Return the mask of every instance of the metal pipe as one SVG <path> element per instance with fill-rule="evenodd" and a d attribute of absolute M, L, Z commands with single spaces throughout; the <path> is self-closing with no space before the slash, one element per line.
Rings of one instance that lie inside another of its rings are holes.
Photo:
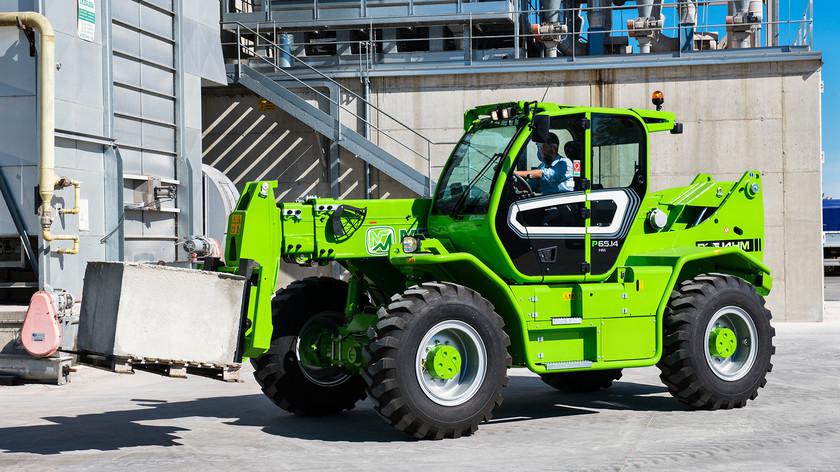
<path fill-rule="evenodd" d="M 751 47 L 751 43 L 757 34 L 762 22 L 763 7 L 762 0 L 735 0 L 728 5 L 729 13 L 726 19 L 728 36 L 727 43 L 727 48 L 747 48 Z"/>
<path fill-rule="evenodd" d="M 277 63 L 277 67 L 287 68 L 292 67 L 292 62 L 290 58 L 292 55 L 292 48 L 291 46 L 294 40 L 292 33 L 281 33 L 279 36 L 279 43 L 280 53 L 275 58 L 275 62 Z M 276 33 L 274 37 L 278 37 Z"/>
<path fill-rule="evenodd" d="M 808 21 L 807 25 L 809 33 L 808 42 L 808 50 L 810 51 L 812 50 L 813 36 L 813 18 L 814 14 L 813 7 L 813 0 L 809 0 L 808 5 L 808 16 L 810 16 L 805 19 Z"/>
<path fill-rule="evenodd" d="M 610 31 L 612 27 L 612 13 L 610 0 L 591 0 L 587 12 L 589 22 L 588 37 L 588 55 L 602 55 L 607 53 L 607 39 L 610 35 Z"/>
<path fill-rule="evenodd" d="M 74 186 L 74 205 L 71 209 L 64 208 L 59 210 L 59 214 L 79 214 L 80 210 L 79 208 L 80 196 L 80 190 L 81 182 L 74 180 L 69 180 L 67 186 Z M 65 185 L 59 184 L 60 187 Z M 64 178 L 60 180 L 65 180 Z"/>
<path fill-rule="evenodd" d="M 23 26 L 31 28 L 38 32 L 38 121 L 40 163 L 39 174 L 39 193 L 41 198 L 40 217 L 42 236 L 45 241 L 62 240 L 70 240 L 74 242 L 72 249 L 60 249 L 58 253 L 77 254 L 79 245 L 79 235 L 53 235 L 50 230 L 53 220 L 52 208 L 51 204 L 57 179 L 55 173 L 55 120 L 55 33 L 49 20 L 41 14 L 34 12 L 10 12 L 0 14 L 0 26 Z"/>
<path fill-rule="evenodd" d="M 678 21 L 676 30 L 677 36 L 672 38 L 664 33 L 666 19 L 663 13 L 662 0 L 637 0 L 638 19 L 628 21 L 629 36 L 637 38 L 641 55 L 653 52 L 689 51 L 693 50 L 694 33 L 697 22 L 697 0 L 680 0 L 677 5 Z"/>

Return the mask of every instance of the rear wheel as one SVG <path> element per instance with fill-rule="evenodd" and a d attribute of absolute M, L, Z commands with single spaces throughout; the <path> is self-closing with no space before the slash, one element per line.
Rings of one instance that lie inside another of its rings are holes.
<path fill-rule="evenodd" d="M 269 352 L 251 361 L 255 369 L 254 375 L 263 392 L 277 405 L 287 411 L 301 415 L 333 415 L 353 408 L 358 401 L 366 397 L 363 379 L 340 367 L 331 366 L 318 358 L 318 349 L 329 344 L 330 338 L 345 321 L 343 311 L 347 294 L 347 284 L 339 280 L 321 277 L 314 277 L 295 282 L 278 292 L 272 303 L 274 331 Z"/>
<path fill-rule="evenodd" d="M 745 406 L 748 400 L 757 398 L 759 388 L 766 385 L 766 374 L 772 369 L 771 358 L 775 351 L 772 341 L 775 331 L 770 324 L 771 314 L 764 306 L 764 299 L 757 294 L 753 286 L 740 278 L 719 274 L 707 274 L 685 281 L 672 294 L 664 317 L 663 354 L 658 366 L 662 372 L 660 376 L 672 395 L 690 406 L 703 409 L 736 408 Z"/>
<path fill-rule="evenodd" d="M 576 372 L 558 373 L 542 374 L 541 379 L 547 384 L 565 393 L 581 393 L 597 391 L 611 387 L 614 381 L 619 380 L 622 375 L 622 369 L 611 369 L 607 370 L 585 371 Z"/>
<path fill-rule="evenodd" d="M 489 420 L 495 407 L 502 403 L 502 388 L 507 384 L 506 370 L 512 362 L 507 350 L 509 339 L 503 328 L 503 322 L 490 303 L 473 290 L 452 283 L 423 283 L 394 297 L 391 304 L 380 310 L 376 337 L 368 347 L 369 363 L 364 377 L 377 412 L 396 429 L 420 439 L 438 439 L 472 434 L 481 422 Z"/>

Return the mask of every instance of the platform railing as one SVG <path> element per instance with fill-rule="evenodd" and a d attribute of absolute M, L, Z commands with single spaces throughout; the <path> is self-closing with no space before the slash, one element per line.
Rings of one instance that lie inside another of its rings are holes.
<path fill-rule="evenodd" d="M 267 28 L 280 33 L 307 33 L 366 29 L 369 36 L 364 41 L 352 40 L 324 39 L 317 42 L 292 42 L 291 47 L 296 49 L 321 45 L 356 46 L 360 52 L 363 44 L 372 44 L 376 50 L 385 44 L 398 45 L 414 42 L 445 41 L 463 42 L 464 59 L 470 64 L 474 59 L 472 55 L 477 41 L 510 40 L 515 51 L 513 59 L 528 58 L 526 43 L 541 36 L 526 30 L 525 26 L 538 22 L 539 14 L 546 12 L 559 12 L 561 17 L 569 13 L 569 18 L 580 18 L 580 30 L 573 29 L 560 35 L 562 39 L 571 38 L 572 43 L 585 45 L 593 32 L 584 29 L 589 13 L 609 10 L 614 26 L 596 33 L 613 37 L 627 37 L 633 34 L 652 32 L 678 39 L 689 29 L 699 36 L 707 35 L 707 39 L 715 38 L 718 44 L 731 32 L 734 25 L 725 21 L 732 0 L 700 0 L 696 2 L 696 23 L 689 25 L 679 24 L 679 9 L 686 2 L 677 1 L 660 5 L 665 22 L 660 29 L 629 29 L 626 21 L 638 18 L 638 6 L 634 4 L 569 8 L 557 10 L 539 10 L 534 2 L 527 2 L 528 9 L 514 9 L 495 11 L 465 12 L 456 19 L 450 14 L 416 14 L 411 7 L 414 2 L 393 2 L 388 5 L 402 5 L 407 9 L 402 17 L 363 18 L 367 24 L 359 25 L 360 16 L 340 18 L 318 19 L 318 0 L 314 0 L 312 20 L 262 21 L 253 26 L 261 30 Z M 801 17 L 790 11 L 786 12 L 788 19 L 774 19 L 765 11 L 760 22 L 745 24 L 755 27 L 756 47 L 799 47 L 811 50 L 813 34 L 813 0 L 809 0 Z M 463 36 L 438 36 L 430 35 L 419 38 L 382 38 L 381 31 L 385 29 L 440 25 L 465 27 Z M 500 18 L 513 25 L 512 33 L 475 35 L 472 30 L 475 25 L 500 22 Z M 575 61 L 580 54 L 572 47 L 568 55 L 557 55 Z M 698 49 L 692 46 L 687 50 L 663 51 L 677 53 L 704 50 L 702 40 Z M 373 56 L 374 65 L 384 60 L 384 53 Z M 410 18 L 412 24 L 396 23 L 397 18 Z M 315 19 L 324 23 L 315 29 L 311 26 Z M 238 23 L 222 21 L 223 28 Z M 313 55 L 304 57 L 318 58 L 326 55 Z M 628 46 L 634 46 L 628 38 Z M 351 26 L 341 26 L 343 22 Z"/>
<path fill-rule="evenodd" d="M 236 46 L 236 63 L 240 65 L 244 61 L 253 61 L 270 66 L 273 70 L 333 105 L 337 113 L 336 120 L 336 140 L 341 141 L 341 113 L 347 113 L 364 124 L 366 128 L 375 130 L 379 135 L 394 143 L 400 148 L 421 159 L 425 167 L 425 174 L 429 184 L 428 193 L 433 192 L 432 171 L 432 146 L 455 144 L 454 142 L 441 142 L 433 141 L 399 119 L 374 104 L 369 100 L 286 50 L 283 46 L 257 29 L 241 23 L 235 24 L 236 38 L 234 42 L 222 42 L 223 46 Z M 343 93 L 351 96 L 369 110 L 375 111 L 380 119 L 385 116 L 400 131 L 405 131 L 416 137 L 421 143 L 421 150 L 408 145 L 391 131 L 371 121 L 369 111 L 363 115 L 355 111 L 339 99 L 337 100 L 310 83 L 311 77 L 303 78 L 288 68 L 281 67 L 277 57 L 284 57 L 320 80 L 327 81 L 336 87 Z M 360 67 L 364 72 L 373 61 L 369 51 L 364 60 L 360 57 Z M 366 138 L 372 142 L 370 132 L 366 131 Z M 266 50 L 274 53 L 269 55 L 259 53 Z M 359 75 L 364 81 L 367 76 L 363 73 Z M 373 47 L 365 47 L 368 51 Z"/>

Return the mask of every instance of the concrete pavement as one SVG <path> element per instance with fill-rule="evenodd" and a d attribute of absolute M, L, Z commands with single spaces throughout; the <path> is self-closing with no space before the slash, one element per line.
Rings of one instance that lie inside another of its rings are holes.
<path fill-rule="evenodd" d="M 242 384 L 228 384 L 194 376 L 187 380 L 172 379 L 145 372 L 124 376 L 82 366 L 67 386 L 26 385 L 0 388 L 0 469 L 5 470 L 179 470 L 413 470 L 446 467 L 450 470 L 650 470 L 827 471 L 840 469 L 840 342 L 840 303 L 830 303 L 826 323 L 777 323 L 775 367 L 758 399 L 739 411 L 691 412 L 667 394 L 655 368 L 629 370 L 610 391 L 594 395 L 565 395 L 555 392 L 526 370 L 513 370 L 505 401 L 493 420 L 472 437 L 437 442 L 408 440 L 381 421 L 366 401 L 347 414 L 329 418 L 299 418 L 284 413 L 264 398 L 249 373 Z"/>

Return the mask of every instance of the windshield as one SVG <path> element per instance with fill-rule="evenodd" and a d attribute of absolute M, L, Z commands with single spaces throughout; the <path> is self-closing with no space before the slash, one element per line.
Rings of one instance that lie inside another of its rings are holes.
<path fill-rule="evenodd" d="M 461 199 L 459 213 L 468 214 L 483 214 L 488 211 L 495 172 L 495 163 L 489 162 L 497 158 L 504 151 L 518 129 L 515 125 L 501 126 L 489 122 L 475 128 L 464 135 L 456 147 L 438 185 L 433 210 L 434 214 L 450 214 Z"/>

